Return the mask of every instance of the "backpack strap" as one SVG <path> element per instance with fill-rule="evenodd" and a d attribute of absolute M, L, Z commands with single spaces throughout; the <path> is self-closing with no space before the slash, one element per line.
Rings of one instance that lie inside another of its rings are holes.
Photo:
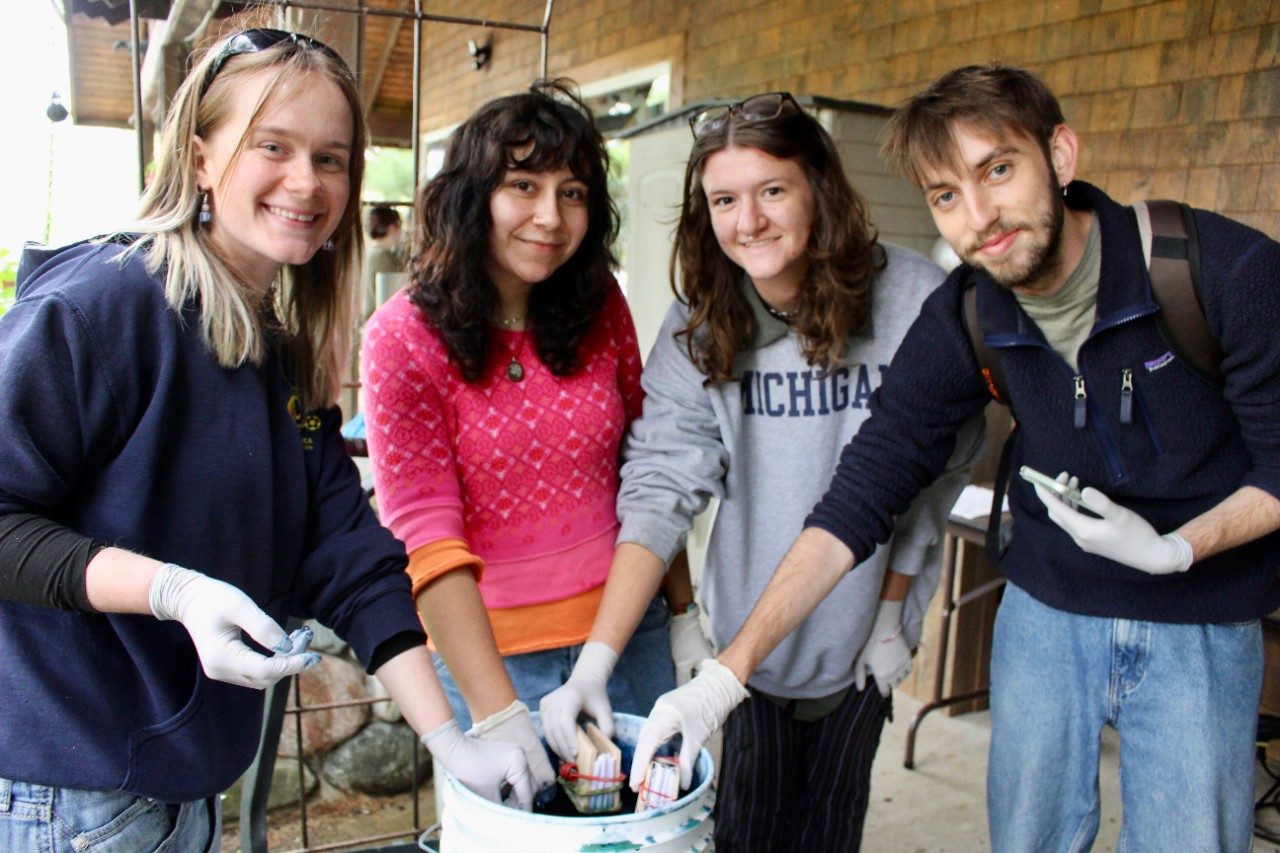
<path fill-rule="evenodd" d="M 966 281 L 962 294 L 963 314 L 966 328 L 981 374 L 989 392 L 996 401 L 1012 409 L 1001 362 L 997 354 L 987 347 L 979 323 L 976 302 L 977 291 L 975 279 L 971 274 Z"/>
<path fill-rule="evenodd" d="M 1176 355 L 1194 370 L 1216 385 L 1224 384 L 1220 366 L 1224 353 L 1209 330 L 1195 284 L 1199 277 L 1199 245 L 1191 210 L 1186 204 L 1168 200 L 1152 200 L 1133 204 L 1141 238 L 1144 257 L 1148 266 L 1154 299 L 1160 309 L 1158 320 L 1165 338 Z"/>
<path fill-rule="evenodd" d="M 975 279 L 971 274 L 963 287 L 962 298 L 963 314 L 967 332 L 984 381 L 993 400 L 1009 409 L 1013 413 L 1000 359 L 985 343 L 977 315 Z M 1002 511 L 1010 473 L 1010 461 L 1018 422 L 1014 416 L 1012 429 L 1006 437 L 1001 453 L 992 487 L 993 493 L 986 534 L 986 548 L 992 562 L 997 562 L 1004 554 L 1006 544 L 1002 540 Z"/>
<path fill-rule="evenodd" d="M 1012 450 L 1015 444 L 1015 436 L 1020 426 L 1015 419 L 1002 447 L 994 482 L 992 486 L 992 504 L 989 511 L 985 542 L 986 551 L 993 564 L 1003 558 L 1008 542 L 1002 535 L 1003 531 L 1002 521 L 1004 504 L 1011 472 Z"/>

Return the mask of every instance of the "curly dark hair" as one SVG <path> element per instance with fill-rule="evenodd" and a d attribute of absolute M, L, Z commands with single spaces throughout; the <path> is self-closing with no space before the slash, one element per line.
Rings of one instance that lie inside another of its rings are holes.
<path fill-rule="evenodd" d="M 706 376 L 705 385 L 734 380 L 733 367 L 737 354 L 749 348 L 756 331 L 755 319 L 741 286 L 744 271 L 724 254 L 717 241 L 701 179 L 707 160 L 714 154 L 729 147 L 754 148 L 776 157 L 798 161 L 809 182 L 814 202 L 813 225 L 808 244 L 810 270 L 807 285 L 801 290 L 793 326 L 801 337 L 804 355 L 809 363 L 832 369 L 844 354 L 847 336 L 864 324 L 870 308 L 872 280 L 886 262 L 864 202 L 845 177 L 835 142 L 816 120 L 797 107 L 769 119 L 743 119 L 739 112 L 731 112 L 721 126 L 698 134 L 686 167 L 681 211 L 671 258 L 671 285 L 677 297 L 690 307 L 687 323 L 676 335 L 683 338 L 691 359 Z"/>
<path fill-rule="evenodd" d="M 442 336 L 451 358 L 467 381 L 480 379 L 490 358 L 491 319 L 498 303 L 497 290 L 484 270 L 492 227 L 490 197 L 509 169 L 545 171 L 567 168 L 587 186 L 588 228 L 578 251 L 548 278 L 535 286 L 530 295 L 526 323 L 538 356 L 555 376 L 570 375 L 579 368 L 579 347 L 603 306 L 606 285 L 617 262 L 611 248 L 619 230 L 619 216 L 606 188 L 609 162 L 604 140 L 570 80 L 538 80 L 525 92 L 489 101 L 452 134 L 442 170 L 419 190 L 415 203 L 416 226 L 410 264 L 409 297 Z"/>

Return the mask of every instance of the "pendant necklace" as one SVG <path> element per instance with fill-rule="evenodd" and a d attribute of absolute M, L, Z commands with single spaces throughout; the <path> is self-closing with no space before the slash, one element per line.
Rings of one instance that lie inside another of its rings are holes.
<path fill-rule="evenodd" d="M 777 308 L 764 298 L 757 287 L 756 294 L 761 304 L 769 315 L 781 322 L 789 326 L 801 311 L 799 305 L 788 310 Z M 798 297 L 794 301 L 799 302 Z"/>
<path fill-rule="evenodd" d="M 505 370 L 506 377 L 511 381 L 516 383 L 521 382 L 525 375 L 525 371 L 519 360 L 521 354 L 524 346 L 526 331 L 522 330 L 517 344 L 511 354 L 511 359 Z"/>
<path fill-rule="evenodd" d="M 525 325 L 526 316 L 522 314 L 505 317 L 496 317 L 493 322 L 502 329 L 509 331 L 520 330 L 520 336 L 515 348 L 511 354 L 511 359 L 505 370 L 506 377 L 513 382 L 521 382 L 525 375 L 525 371 L 519 360 L 523 350 L 527 329 Z"/>

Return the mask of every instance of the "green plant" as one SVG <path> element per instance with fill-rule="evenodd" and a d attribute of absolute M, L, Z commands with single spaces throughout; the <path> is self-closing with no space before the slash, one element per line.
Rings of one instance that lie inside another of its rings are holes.
<path fill-rule="evenodd" d="M 362 196 L 365 201 L 403 202 L 412 200 L 414 195 L 412 150 L 408 149 L 381 147 L 373 147 L 367 150 Z"/>
<path fill-rule="evenodd" d="M 6 248 L 0 247 L 0 317 L 4 314 L 16 298 L 16 276 L 19 259 Z"/>

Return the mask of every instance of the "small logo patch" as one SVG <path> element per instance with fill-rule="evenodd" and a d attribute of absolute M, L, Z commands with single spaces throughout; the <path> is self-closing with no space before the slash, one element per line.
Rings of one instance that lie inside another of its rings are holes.
<path fill-rule="evenodd" d="M 1153 372 L 1162 368 L 1173 362 L 1176 356 L 1170 351 L 1167 352 L 1155 359 L 1144 362 L 1145 369 L 1149 372 Z"/>
<path fill-rule="evenodd" d="M 301 441 L 304 450 L 312 450 L 315 445 L 313 433 L 317 432 L 322 427 L 322 421 L 319 415 L 302 413 L 300 400 L 297 394 L 292 394 L 289 399 L 287 405 L 288 412 L 299 428 Z"/>

